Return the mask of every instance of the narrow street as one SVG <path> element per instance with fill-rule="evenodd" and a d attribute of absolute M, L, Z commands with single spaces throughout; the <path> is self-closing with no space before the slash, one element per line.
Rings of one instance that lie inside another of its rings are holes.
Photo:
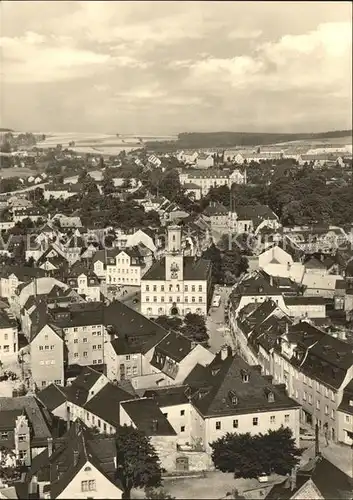
<path fill-rule="evenodd" d="M 234 341 L 227 326 L 226 325 L 224 320 L 225 312 L 225 306 L 227 302 L 229 295 L 232 289 L 223 287 L 213 294 L 215 295 L 219 294 L 221 297 L 221 302 L 219 307 L 211 307 L 206 322 L 206 324 L 209 336 L 209 340 L 210 350 L 214 353 L 218 352 L 223 344 L 227 344 L 234 347 Z"/>

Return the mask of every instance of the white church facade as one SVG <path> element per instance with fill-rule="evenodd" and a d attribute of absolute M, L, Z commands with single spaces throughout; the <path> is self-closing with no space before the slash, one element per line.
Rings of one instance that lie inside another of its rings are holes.
<path fill-rule="evenodd" d="M 195 257 L 184 256 L 181 244 L 181 226 L 168 226 L 166 256 L 154 264 L 141 280 L 141 313 L 149 317 L 157 317 L 162 315 L 173 316 L 184 316 L 189 313 L 196 313 L 202 315 L 207 315 L 212 293 L 211 262 L 207 260 Z"/>

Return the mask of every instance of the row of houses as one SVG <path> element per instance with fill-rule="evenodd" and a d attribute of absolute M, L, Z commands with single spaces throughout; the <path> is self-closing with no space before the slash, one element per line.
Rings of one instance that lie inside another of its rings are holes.
<path fill-rule="evenodd" d="M 272 376 L 276 383 L 285 383 L 289 394 L 302 406 L 301 415 L 302 424 L 314 425 L 317 423 L 322 431 L 332 440 L 351 444 L 350 430 L 352 424 L 350 416 L 341 411 L 340 407 L 345 390 L 349 390 L 349 384 L 353 377 L 353 353 L 351 344 L 347 342 L 344 329 L 335 333 L 331 329 L 327 308 L 335 309 L 335 301 L 321 293 L 303 295 L 301 287 L 290 279 L 276 278 L 259 272 L 243 280 L 234 290 L 230 298 L 228 314 L 229 326 L 234 336 L 238 350 L 247 361 L 253 364 L 260 364 L 265 374 Z"/>

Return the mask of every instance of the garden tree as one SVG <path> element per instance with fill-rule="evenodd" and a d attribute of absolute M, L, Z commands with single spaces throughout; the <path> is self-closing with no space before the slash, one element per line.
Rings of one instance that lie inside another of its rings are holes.
<path fill-rule="evenodd" d="M 168 493 L 162 488 L 159 488 L 159 489 L 147 487 L 146 489 L 145 487 L 145 499 L 148 500 L 175 500 L 176 497 L 174 497 Z"/>
<path fill-rule="evenodd" d="M 21 469 L 16 464 L 16 455 L 10 450 L 3 446 L 0 449 L 0 483 L 8 484 L 20 480 L 21 476 Z"/>
<path fill-rule="evenodd" d="M 0 193 L 2 193 L 11 192 L 21 188 L 22 185 L 18 177 L 8 177 L 0 180 Z"/>
<path fill-rule="evenodd" d="M 214 284 L 223 284 L 224 278 L 222 266 L 222 257 L 220 249 L 213 243 L 202 253 L 202 258 L 211 261 L 212 265 L 212 279 Z"/>
<path fill-rule="evenodd" d="M 174 200 L 178 193 L 182 191 L 178 172 L 175 168 L 170 170 L 166 170 L 162 176 L 161 181 L 159 187 L 159 193 L 167 198 L 171 201 Z"/>
<path fill-rule="evenodd" d="M 117 426 L 116 433 L 117 461 L 117 476 L 123 486 L 124 492 L 124 498 L 130 499 L 131 488 L 159 487 L 161 484 L 161 471 L 160 462 L 157 454 L 148 437 L 141 431 L 130 426 Z"/>
<path fill-rule="evenodd" d="M 121 187 L 123 189 L 130 189 L 132 186 L 132 179 L 127 177 L 128 178 L 125 178 Z"/>
<path fill-rule="evenodd" d="M 244 256 L 243 256 L 239 250 L 235 248 L 235 244 L 233 244 L 233 248 L 229 250 L 224 251 L 222 255 L 222 268 L 224 279 L 224 284 L 229 285 L 234 285 L 236 281 L 241 275 L 247 271 L 249 266 L 248 259 Z"/>
<path fill-rule="evenodd" d="M 184 325 L 182 329 L 182 333 L 192 341 L 203 343 L 207 343 L 209 339 L 209 336 L 207 332 L 206 322 L 204 317 L 198 314 L 188 313 L 184 319 Z"/>
<path fill-rule="evenodd" d="M 115 190 L 113 179 L 112 169 L 106 168 L 103 174 L 102 185 L 102 190 L 104 195 L 108 195 L 113 193 Z"/>
<path fill-rule="evenodd" d="M 41 188 L 38 187 L 33 190 L 29 191 L 28 190 L 27 196 L 30 202 L 31 201 L 33 203 L 40 203 L 44 198 L 44 190 Z"/>
<path fill-rule="evenodd" d="M 167 330 L 172 330 L 177 332 L 181 331 L 183 326 L 183 322 L 180 318 L 176 317 L 171 317 L 164 315 L 163 315 L 156 318 L 155 321 L 157 323 L 161 326 Z"/>
<path fill-rule="evenodd" d="M 299 462 L 302 451 L 295 447 L 295 441 L 289 428 L 282 427 L 274 431 L 270 430 L 265 434 L 252 435 L 248 433 L 243 434 L 229 433 L 211 443 L 212 453 L 212 459 L 216 468 L 224 472 L 234 472 L 236 477 L 251 478 L 255 478 L 264 473 L 268 474 L 275 473 L 282 475 L 289 473 Z"/>

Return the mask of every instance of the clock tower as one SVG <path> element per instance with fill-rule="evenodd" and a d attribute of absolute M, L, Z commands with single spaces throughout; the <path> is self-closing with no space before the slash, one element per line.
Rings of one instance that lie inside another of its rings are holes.
<path fill-rule="evenodd" d="M 183 252 L 181 246 L 181 226 L 169 226 L 167 229 L 167 244 L 165 262 L 166 281 L 183 281 Z"/>

